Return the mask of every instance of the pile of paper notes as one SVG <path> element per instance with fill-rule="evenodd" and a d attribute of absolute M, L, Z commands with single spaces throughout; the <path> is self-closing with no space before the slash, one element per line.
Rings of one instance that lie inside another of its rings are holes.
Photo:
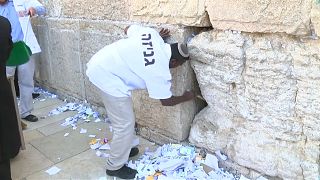
<path fill-rule="evenodd" d="M 206 157 L 202 157 L 197 151 L 196 153 L 196 148 L 191 146 L 186 146 L 179 144 L 165 144 L 154 152 L 146 152 L 136 161 L 129 161 L 128 166 L 138 171 L 137 179 L 144 179 L 151 180 L 155 179 L 159 180 L 164 179 L 204 179 L 227 180 L 233 180 L 235 179 L 233 175 L 229 173 L 224 171 L 218 167 L 218 158 L 214 155 L 210 154 L 206 154 Z M 226 156 L 223 155 L 219 152 L 223 159 L 225 160 Z M 204 170 L 204 166 L 208 167 Z"/>

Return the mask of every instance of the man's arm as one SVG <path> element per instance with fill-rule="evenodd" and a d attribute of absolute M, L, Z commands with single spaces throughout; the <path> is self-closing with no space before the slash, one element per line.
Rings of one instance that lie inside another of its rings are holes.
<path fill-rule="evenodd" d="M 187 91 L 181 96 L 171 96 L 170 98 L 166 99 L 160 99 L 162 105 L 165 106 L 173 106 L 181 103 L 184 102 L 194 99 L 195 96 L 193 92 L 189 91 Z"/>
<path fill-rule="evenodd" d="M 38 15 L 45 15 L 46 11 L 45 7 L 38 1 L 36 0 L 31 0 L 27 2 L 26 2 L 25 6 L 27 10 L 28 13 L 31 17 L 37 14 Z"/>

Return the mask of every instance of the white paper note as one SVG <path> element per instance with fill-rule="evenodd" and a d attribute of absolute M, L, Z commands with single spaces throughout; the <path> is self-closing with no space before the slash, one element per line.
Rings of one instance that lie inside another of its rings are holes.
<path fill-rule="evenodd" d="M 61 169 L 57 168 L 59 167 L 54 166 L 44 172 L 48 173 L 50 175 L 54 175 L 58 173 L 58 171 L 59 173 Z"/>
<path fill-rule="evenodd" d="M 81 128 L 80 133 L 80 134 L 84 134 L 87 133 L 87 129 L 85 129 Z"/>

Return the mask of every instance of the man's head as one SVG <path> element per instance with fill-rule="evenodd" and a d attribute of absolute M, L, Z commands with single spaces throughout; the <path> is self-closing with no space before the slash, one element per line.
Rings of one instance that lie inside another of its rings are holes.
<path fill-rule="evenodd" d="M 188 60 L 189 60 L 189 54 L 188 49 L 186 44 L 176 43 L 172 44 L 170 44 L 171 48 L 171 56 L 169 64 L 169 68 L 173 68 L 177 67 L 181 65 Z"/>
<path fill-rule="evenodd" d="M 0 5 L 2 5 L 6 4 L 8 0 L 0 0 Z"/>

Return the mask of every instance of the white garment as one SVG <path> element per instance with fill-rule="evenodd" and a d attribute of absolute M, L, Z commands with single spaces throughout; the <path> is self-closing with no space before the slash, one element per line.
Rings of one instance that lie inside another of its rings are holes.
<path fill-rule="evenodd" d="M 20 15 L 19 19 L 22 29 L 24 36 L 24 41 L 30 48 L 33 54 L 41 52 L 41 49 L 39 44 L 34 33 L 30 20 L 30 16 L 21 17 Z M 17 12 L 27 11 L 30 7 L 34 7 L 41 6 L 43 5 L 36 0 L 14 0 L 14 5 Z"/>
<path fill-rule="evenodd" d="M 104 92 L 116 97 L 127 97 L 131 95 L 131 90 L 138 89 L 147 89 L 150 97 L 156 99 L 166 99 L 172 96 L 171 89 L 171 76 L 169 68 L 169 62 L 171 55 L 171 49 L 170 45 L 165 43 L 157 31 L 151 28 L 150 28 L 133 25 L 128 28 L 128 38 L 120 40 L 116 42 L 106 46 L 96 53 L 87 64 L 87 69 L 86 73 L 92 83 Z"/>

